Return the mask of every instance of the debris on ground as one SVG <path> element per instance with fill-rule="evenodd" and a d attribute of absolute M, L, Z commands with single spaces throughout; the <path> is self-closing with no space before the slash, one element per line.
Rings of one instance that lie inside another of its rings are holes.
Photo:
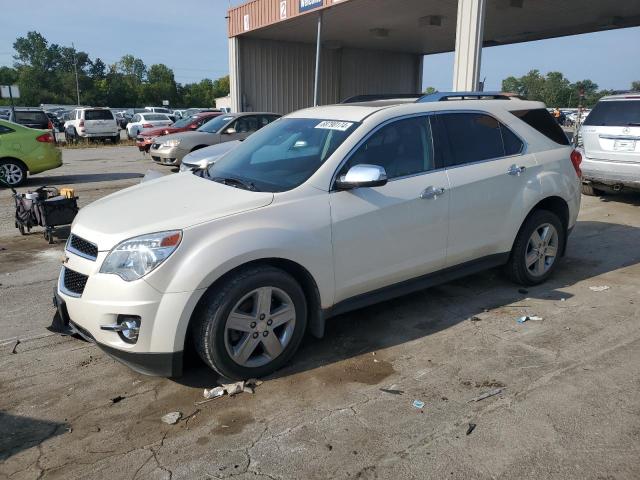
<path fill-rule="evenodd" d="M 417 409 L 422 409 L 425 405 L 426 404 L 422 401 L 418 400 L 414 400 L 412 404 L 413 407 Z"/>
<path fill-rule="evenodd" d="M 603 285 L 599 286 L 591 286 L 588 288 L 592 291 L 596 292 L 600 292 L 605 291 L 610 289 L 610 286 L 606 285 Z"/>
<path fill-rule="evenodd" d="M 17 352 L 16 350 L 18 346 L 21 342 L 20 342 L 19 338 L 16 338 L 13 348 L 11 353 L 13 354 L 17 354 Z"/>
<path fill-rule="evenodd" d="M 167 423 L 165 424 L 173 425 L 177 423 L 181 418 L 182 417 L 182 413 L 178 411 L 174 411 L 176 412 L 171 412 L 161 417 L 162 422 Z"/>
<path fill-rule="evenodd" d="M 111 400 L 113 404 L 119 403 L 121 401 L 126 398 L 123 396 L 117 396 L 111 399 Z"/>
<path fill-rule="evenodd" d="M 396 395 L 400 395 L 404 394 L 404 391 L 395 389 L 380 388 L 380 391 L 391 394 Z"/>
<path fill-rule="evenodd" d="M 543 319 L 542 317 L 536 316 L 523 316 L 519 318 L 518 317 L 517 322 L 521 324 L 526 322 L 529 321 L 542 321 Z"/>
<path fill-rule="evenodd" d="M 232 396 L 244 392 L 253 394 L 255 392 L 255 388 L 263 383 L 262 381 L 255 379 L 250 379 L 245 381 L 241 381 L 229 384 L 223 384 L 220 386 L 209 389 L 204 389 L 203 395 L 206 400 L 195 402 L 195 405 L 199 405 L 221 397 L 226 394 Z"/>
<path fill-rule="evenodd" d="M 497 388 L 486 392 L 470 400 L 469 402 L 477 402 L 490 397 L 500 394 L 505 389 L 503 388 Z"/>
<path fill-rule="evenodd" d="M 466 432 L 466 435 L 470 435 L 474 430 L 476 428 L 476 424 L 474 423 L 469 423 L 468 426 L 468 428 Z"/>
<path fill-rule="evenodd" d="M 476 316 L 472 316 L 469 320 L 472 322 L 479 322 L 483 320 L 480 317 Z"/>
<path fill-rule="evenodd" d="M 496 379 L 493 379 L 489 380 L 485 380 L 481 382 L 476 382 L 475 385 L 476 388 L 483 388 L 481 387 L 490 388 L 501 388 L 505 387 L 505 383 L 495 380 Z"/>

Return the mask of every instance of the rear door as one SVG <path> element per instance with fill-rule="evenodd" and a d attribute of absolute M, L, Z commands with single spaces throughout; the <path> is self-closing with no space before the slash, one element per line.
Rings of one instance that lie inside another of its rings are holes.
<path fill-rule="evenodd" d="M 435 115 L 437 122 L 437 144 L 449 152 L 445 161 L 450 187 L 449 237 L 447 251 L 447 265 L 453 266 L 504 251 L 505 236 L 511 235 L 513 225 L 521 223 L 525 206 L 522 201 L 522 192 L 534 177 L 537 164 L 534 154 L 526 154 L 526 145 L 519 137 L 494 117 L 484 112 L 455 112 Z"/>
<path fill-rule="evenodd" d="M 107 109 L 89 109 L 84 111 L 84 120 L 86 133 L 92 135 L 115 135 L 117 132 L 117 124 L 112 112 Z"/>
<path fill-rule="evenodd" d="M 640 162 L 640 96 L 636 99 L 604 100 L 599 102 L 586 119 L 581 129 L 582 139 L 586 156 L 590 159 L 628 163 Z"/>

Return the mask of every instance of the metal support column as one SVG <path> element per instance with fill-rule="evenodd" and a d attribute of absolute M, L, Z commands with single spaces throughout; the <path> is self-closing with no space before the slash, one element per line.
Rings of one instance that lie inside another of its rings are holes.
<path fill-rule="evenodd" d="M 453 91 L 478 91 L 481 62 L 481 56 L 486 8 L 486 0 L 458 0 L 454 69 L 453 82 Z"/>
<path fill-rule="evenodd" d="M 323 14 L 321 10 L 318 15 L 317 30 L 316 53 L 315 73 L 314 90 L 314 106 L 319 106 L 319 92 L 320 70 L 321 41 L 322 33 Z"/>
<path fill-rule="evenodd" d="M 231 110 L 234 112 L 241 112 L 243 108 L 242 103 L 241 81 L 240 76 L 239 45 L 239 41 L 238 37 L 232 37 L 228 39 L 229 55 L 230 88 L 231 106 Z"/>

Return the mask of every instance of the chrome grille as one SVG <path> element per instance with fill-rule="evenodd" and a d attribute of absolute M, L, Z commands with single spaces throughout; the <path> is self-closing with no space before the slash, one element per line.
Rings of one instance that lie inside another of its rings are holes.
<path fill-rule="evenodd" d="M 67 291 L 79 296 L 83 293 L 89 276 L 87 276 L 64 267 L 63 282 L 64 287 Z"/>
<path fill-rule="evenodd" d="M 69 251 L 87 259 L 95 261 L 97 257 L 98 253 L 98 249 L 97 245 L 73 234 L 71 234 L 67 248 Z"/>

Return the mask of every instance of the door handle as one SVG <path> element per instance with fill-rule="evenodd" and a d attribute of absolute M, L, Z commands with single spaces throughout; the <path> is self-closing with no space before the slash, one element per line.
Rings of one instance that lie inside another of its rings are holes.
<path fill-rule="evenodd" d="M 514 164 L 509 167 L 509 168 L 507 172 L 509 175 L 515 176 L 519 176 L 526 170 L 526 166 L 518 166 Z"/>
<path fill-rule="evenodd" d="M 422 199 L 437 199 L 437 198 L 445 193 L 446 189 L 442 187 L 438 188 L 432 187 L 434 186 L 430 186 L 421 192 L 420 197 Z"/>

